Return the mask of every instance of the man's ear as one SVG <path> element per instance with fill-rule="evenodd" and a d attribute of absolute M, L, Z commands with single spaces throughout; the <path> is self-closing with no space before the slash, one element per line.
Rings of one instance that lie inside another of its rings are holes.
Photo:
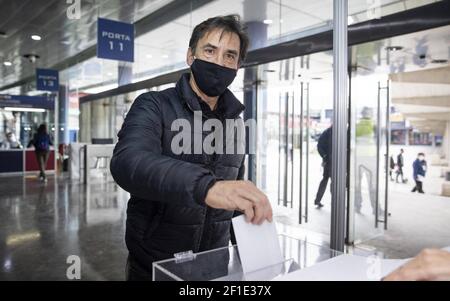
<path fill-rule="evenodd" d="M 190 66 L 191 66 L 194 60 L 194 55 L 191 48 L 189 46 L 187 53 L 186 59 L 186 63 Z"/>

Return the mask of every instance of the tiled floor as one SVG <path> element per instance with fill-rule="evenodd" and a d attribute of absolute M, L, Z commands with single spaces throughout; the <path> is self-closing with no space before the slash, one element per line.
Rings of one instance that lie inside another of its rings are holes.
<path fill-rule="evenodd" d="M 81 280 L 125 280 L 124 271 L 127 254 L 124 238 L 125 222 L 125 211 L 128 194 L 112 183 L 94 183 L 87 187 L 66 179 L 55 181 L 54 177 L 50 177 L 48 183 L 42 183 L 34 177 L 21 178 L 23 177 L 0 177 L 0 257 L 1 263 L 0 280 L 67 280 L 66 272 L 73 262 L 66 263 L 68 256 L 75 255 L 80 258 L 81 268 Z"/>

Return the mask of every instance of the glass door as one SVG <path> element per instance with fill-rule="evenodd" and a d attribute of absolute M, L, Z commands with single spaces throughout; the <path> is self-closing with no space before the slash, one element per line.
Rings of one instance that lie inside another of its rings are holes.
<path fill-rule="evenodd" d="M 350 177 L 349 230 L 348 242 L 359 243 L 369 240 L 383 234 L 387 226 L 388 182 L 389 134 L 389 86 L 386 76 L 374 75 L 358 75 L 352 78 L 351 89 L 351 154 L 349 175 Z"/>
<path fill-rule="evenodd" d="M 321 183 L 323 179 L 323 173 L 322 159 L 317 150 L 317 145 L 320 135 L 331 125 L 332 111 L 332 54 L 327 52 L 289 59 L 258 66 L 257 109 L 257 123 L 258 127 L 256 163 L 257 169 L 257 186 L 265 192 L 271 201 L 277 221 L 282 223 L 299 227 L 329 236 L 330 232 L 331 206 L 330 181 L 326 178 L 322 200 L 324 207 L 316 208 L 314 202 Z"/>

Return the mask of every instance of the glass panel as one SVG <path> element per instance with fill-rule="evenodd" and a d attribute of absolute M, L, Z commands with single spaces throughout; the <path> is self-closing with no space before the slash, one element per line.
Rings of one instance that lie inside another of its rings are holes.
<path fill-rule="evenodd" d="M 379 94 L 378 83 L 383 80 L 385 83 L 388 77 L 380 75 L 356 75 L 352 80 L 351 90 L 352 104 L 352 128 L 351 137 L 353 146 L 351 157 L 352 163 L 350 173 L 351 181 L 353 181 L 352 188 L 350 194 L 350 200 L 354 206 L 354 228 L 355 242 L 363 241 L 379 235 L 383 233 L 383 224 L 377 223 L 376 219 L 378 210 L 379 219 L 383 217 L 384 213 L 381 204 L 382 202 L 384 207 L 384 186 L 385 158 L 384 160 L 385 151 L 382 147 L 385 143 L 385 134 L 382 134 L 386 126 L 385 115 L 385 109 L 381 108 L 381 103 L 386 107 L 385 100 L 381 102 L 382 96 L 386 99 L 385 94 L 381 89 Z M 380 108 L 378 104 L 378 94 L 380 97 Z M 378 142 L 380 147 L 378 153 Z"/>
<path fill-rule="evenodd" d="M 36 112 L 28 112 L 8 111 L 3 108 L 0 108 L 0 149 L 19 148 L 26 148 L 33 136 L 37 131 L 38 126 L 43 123 L 47 124 L 49 134 L 54 138 L 54 111 Z"/>
<path fill-rule="evenodd" d="M 297 270 L 313 266 L 318 263 L 343 254 L 329 248 L 293 238 L 283 235 L 279 235 L 279 241 L 284 261 L 276 265 L 265 267 L 259 270 L 247 273 L 243 273 L 237 245 L 194 254 L 186 251 L 181 258 L 177 253 L 178 258 L 169 259 L 153 263 L 153 280 L 158 281 L 178 281 L 182 280 L 195 281 L 207 281 L 211 280 L 220 281 L 237 281 L 248 280 L 252 281 L 271 280 L 278 276 L 281 276 Z"/>
<path fill-rule="evenodd" d="M 260 84 L 258 86 L 257 120 L 258 126 L 257 142 L 258 144 L 256 158 L 257 156 L 257 186 L 267 194 L 273 205 L 278 204 L 281 199 L 279 198 L 281 193 L 279 188 L 280 184 L 280 178 L 282 174 L 280 170 L 281 166 L 282 152 L 280 154 L 280 135 L 282 135 L 281 127 L 280 106 L 281 98 L 279 90 L 273 88 L 273 82 L 276 78 L 276 74 L 275 70 L 270 70 L 268 66 L 260 66 L 258 70 Z"/>
<path fill-rule="evenodd" d="M 309 204 L 304 209 L 304 215 L 308 217 L 307 222 L 303 227 L 320 233 L 328 237 L 330 233 L 331 213 L 331 164 L 326 164 L 318 150 L 319 138 L 332 124 L 333 100 L 332 52 L 324 52 L 311 55 L 307 58 L 305 72 L 301 76 L 308 81 L 304 86 L 303 125 L 304 129 L 303 142 L 304 164 L 305 176 L 303 177 L 304 191 L 303 197 Z M 315 206 L 316 201 L 321 203 L 323 207 L 319 209 Z M 332 146 L 330 143 L 327 153 L 331 152 Z"/>
<path fill-rule="evenodd" d="M 93 101 L 87 102 L 80 104 L 80 123 L 84 125 L 80 130 L 79 142 L 91 143 L 93 138 L 106 138 L 113 139 L 113 143 L 117 143 L 117 135 L 120 130 L 127 113 L 135 99 L 141 94 L 147 92 L 147 89 L 124 94 Z M 165 85 L 153 87 L 148 91 L 160 91 L 174 86 L 174 83 Z"/>

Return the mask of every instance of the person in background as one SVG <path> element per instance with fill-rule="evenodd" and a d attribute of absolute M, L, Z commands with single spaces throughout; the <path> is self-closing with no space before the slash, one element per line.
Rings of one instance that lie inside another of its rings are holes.
<path fill-rule="evenodd" d="M 396 165 L 394 161 L 393 156 L 390 156 L 390 167 L 389 174 L 391 181 L 394 181 L 393 176 L 392 176 L 393 174 L 393 170 L 394 172 L 395 168 Z"/>
<path fill-rule="evenodd" d="M 320 137 L 317 145 L 318 151 L 321 157 L 322 157 L 323 177 L 320 183 L 314 204 L 318 207 L 315 208 L 319 209 L 324 206 L 321 202 L 327 186 L 329 178 L 331 177 L 331 173 L 332 141 L 332 126 L 323 132 Z"/>
<path fill-rule="evenodd" d="M 425 160 L 425 156 L 424 153 L 419 153 L 417 159 L 414 161 L 413 166 L 413 176 L 416 184 L 412 191 L 412 192 L 416 192 L 417 191 L 420 193 L 424 193 L 423 188 L 423 182 L 426 174 L 426 170 L 427 164 Z"/>
<path fill-rule="evenodd" d="M 450 281 L 450 252 L 445 250 L 437 249 L 424 249 L 420 254 L 382 279 L 385 281 Z"/>
<path fill-rule="evenodd" d="M 40 171 L 39 177 L 41 181 L 47 182 L 47 178 L 45 172 L 50 150 L 50 145 L 53 145 L 51 138 L 47 131 L 47 128 L 45 124 L 41 124 L 38 129 L 32 140 L 29 141 L 28 147 L 33 145 L 35 149 L 36 159 L 37 159 Z"/>
<path fill-rule="evenodd" d="M 399 183 L 398 178 L 399 180 L 399 176 L 401 176 L 402 182 L 403 184 L 405 181 L 403 173 L 404 160 L 403 156 L 404 150 L 402 149 L 401 148 L 400 152 L 397 157 L 397 169 L 396 182 Z"/>

